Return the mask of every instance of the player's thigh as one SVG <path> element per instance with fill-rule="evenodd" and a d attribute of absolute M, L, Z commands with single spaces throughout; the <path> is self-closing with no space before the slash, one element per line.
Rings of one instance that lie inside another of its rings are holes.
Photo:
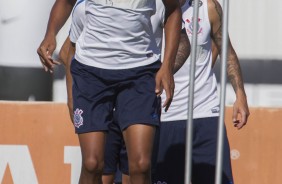
<path fill-rule="evenodd" d="M 127 150 L 129 163 L 129 168 L 131 163 L 132 162 L 141 160 L 150 161 L 152 153 L 154 139 L 155 131 L 155 126 L 143 124 L 135 124 L 128 127 L 128 128 L 123 131 L 124 138 Z"/>
<path fill-rule="evenodd" d="M 78 134 L 79 141 L 81 149 L 82 156 L 82 160 L 84 164 L 91 164 L 97 162 L 102 162 L 104 159 L 104 148 L 106 136 L 105 132 L 101 132 L 93 132 Z"/>

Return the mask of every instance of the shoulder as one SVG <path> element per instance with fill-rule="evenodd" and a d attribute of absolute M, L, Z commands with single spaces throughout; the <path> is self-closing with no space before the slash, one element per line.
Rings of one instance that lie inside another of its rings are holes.
<path fill-rule="evenodd" d="M 165 6 L 162 0 L 156 0 L 156 13 L 157 13 L 162 16 L 161 17 L 162 19 L 165 15 Z"/>
<path fill-rule="evenodd" d="M 207 0 L 208 13 L 209 17 L 211 23 L 215 23 L 219 21 L 221 21 L 222 13 L 222 8 L 220 4 L 217 0 Z"/>

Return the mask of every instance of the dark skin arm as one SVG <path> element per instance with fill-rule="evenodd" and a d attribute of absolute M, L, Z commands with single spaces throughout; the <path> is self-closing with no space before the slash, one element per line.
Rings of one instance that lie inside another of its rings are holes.
<path fill-rule="evenodd" d="M 53 72 L 53 69 L 56 64 L 60 63 L 52 59 L 52 55 L 56 47 L 56 36 L 59 31 L 65 23 L 67 20 L 69 16 L 76 1 L 74 0 L 57 0 L 54 4 L 50 13 L 49 19 L 45 36 L 38 49 L 37 50 L 40 60 L 46 72 Z"/>
<path fill-rule="evenodd" d="M 68 60 L 69 49 L 71 45 L 70 39 L 71 38 L 67 37 L 60 50 L 59 55 L 59 61 L 66 67 Z"/>
<path fill-rule="evenodd" d="M 164 29 L 165 33 L 165 43 L 166 43 L 165 47 L 163 63 L 159 71 L 157 72 L 156 77 L 156 87 L 155 91 L 158 96 L 162 93 L 163 89 L 165 90 L 166 94 L 166 99 L 163 105 L 165 109 L 165 111 L 167 111 L 171 103 L 173 97 L 174 91 L 173 69 L 179 43 L 180 38 L 181 26 L 181 11 L 180 6 L 178 1 L 172 0 L 163 0 L 164 6 L 165 4 L 166 16 Z"/>
<path fill-rule="evenodd" d="M 238 58 L 236 53 L 232 45 L 228 35 L 228 40 L 227 63 L 227 74 L 231 84 L 236 94 L 236 100 L 233 107 L 233 120 L 234 126 L 240 129 L 247 123 L 248 117 L 250 113 L 248 108 L 247 99 L 244 88 L 243 80 L 240 66 Z M 208 8 L 211 25 L 212 30 L 211 35 L 213 41 L 216 46 L 219 54 L 222 50 L 222 9 L 220 4 L 215 0 L 208 0 Z"/>
<path fill-rule="evenodd" d="M 75 44 L 70 42 L 69 37 L 68 39 L 69 45 L 68 56 L 67 58 L 65 68 L 66 66 L 66 78 L 67 96 L 67 102 L 69 110 L 70 117 L 73 122 L 73 105 L 72 88 L 72 78 L 70 68 L 71 62 L 73 57 L 75 53 Z"/>
<path fill-rule="evenodd" d="M 185 30 L 184 28 L 181 33 L 179 45 L 176 57 L 174 66 L 173 71 L 174 74 L 181 68 L 186 61 L 190 54 L 190 50 L 191 48 L 189 39 Z"/>

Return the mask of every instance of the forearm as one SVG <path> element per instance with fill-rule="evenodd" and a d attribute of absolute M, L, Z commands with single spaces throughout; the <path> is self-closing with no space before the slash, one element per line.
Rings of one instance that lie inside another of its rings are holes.
<path fill-rule="evenodd" d="M 165 46 L 163 63 L 162 67 L 167 67 L 173 70 L 173 68 L 178 48 L 179 44 L 181 28 L 181 10 L 179 6 L 178 2 L 173 6 L 169 5 L 171 6 L 168 9 L 166 6 L 166 21 L 164 29 L 165 33 Z"/>
<path fill-rule="evenodd" d="M 179 45 L 175 61 L 174 66 L 173 73 L 175 74 L 183 65 L 186 61 L 189 56 L 190 52 L 190 43 L 187 35 L 184 29 L 184 32 L 181 33 Z"/>
<path fill-rule="evenodd" d="M 227 74 L 230 82 L 235 92 L 237 97 L 240 95 L 245 97 L 246 96 L 244 88 L 243 79 L 241 70 L 238 58 L 232 46 L 230 46 L 229 52 L 227 60 Z"/>
<path fill-rule="evenodd" d="M 227 35 L 228 48 L 227 53 L 227 74 L 231 84 L 237 96 L 241 95 L 245 96 L 245 92 L 243 82 L 241 70 L 237 55 L 235 51 L 232 46 L 229 36 Z M 216 0 L 212 0 L 208 5 L 209 10 L 209 14 L 210 20 L 212 27 L 211 37 L 213 41 L 213 55 L 215 52 L 215 54 L 219 53 L 221 56 L 222 48 L 222 41 L 223 37 L 222 30 L 222 9 L 220 5 Z M 216 58 L 213 58 L 213 63 L 215 59 Z"/>
<path fill-rule="evenodd" d="M 56 0 L 56 1 L 53 6 L 49 16 L 49 19 L 46 32 L 45 37 L 52 36 L 56 36 L 59 31 L 65 23 L 70 15 L 73 7 L 75 3 L 75 0 Z"/>
<path fill-rule="evenodd" d="M 238 58 L 236 53 L 231 44 L 229 37 L 228 36 L 228 41 L 227 60 L 227 75 L 230 82 L 235 92 L 237 97 L 239 96 L 246 97 L 244 87 L 242 74 Z M 220 28 L 215 35 L 214 37 L 214 41 L 217 47 L 217 51 L 221 56 L 222 46 L 222 33 Z"/>

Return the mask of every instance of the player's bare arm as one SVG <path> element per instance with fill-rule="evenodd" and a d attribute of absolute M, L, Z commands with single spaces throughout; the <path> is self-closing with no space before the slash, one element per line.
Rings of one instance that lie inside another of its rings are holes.
<path fill-rule="evenodd" d="M 181 32 L 180 40 L 178 49 L 174 65 L 173 73 L 175 74 L 183 65 L 189 56 L 190 55 L 190 51 L 191 47 L 190 46 L 190 42 L 185 29 L 184 28 Z"/>
<path fill-rule="evenodd" d="M 56 47 L 56 36 L 59 31 L 65 23 L 69 16 L 76 1 L 74 0 L 56 0 L 56 1 L 53 6 L 50 14 L 46 32 L 44 39 L 37 50 L 40 60 L 46 72 L 48 71 L 53 72 L 53 67 L 54 69 L 55 64 L 60 64 L 60 63 L 52 59 L 52 55 Z"/>
<path fill-rule="evenodd" d="M 71 42 L 70 43 L 67 58 L 65 66 L 66 68 L 66 78 L 67 96 L 67 103 L 69 111 L 70 117 L 73 123 L 73 104 L 72 87 L 72 78 L 70 68 L 71 62 L 73 57 L 75 53 L 75 44 Z"/>
<path fill-rule="evenodd" d="M 178 1 L 172 0 L 163 0 L 165 7 L 166 14 L 165 15 L 165 24 L 164 28 L 165 34 L 165 47 L 163 64 L 162 65 L 156 76 L 156 94 L 159 95 L 161 94 L 163 89 L 165 90 L 166 94 L 166 99 L 163 105 L 164 108 L 165 106 L 165 111 L 167 111 L 169 107 L 172 100 L 174 91 L 173 68 L 178 47 L 179 43 L 181 28 L 181 11 L 180 6 Z"/>
<path fill-rule="evenodd" d="M 247 102 L 247 98 L 245 93 L 242 75 L 240 66 L 238 58 L 236 53 L 232 46 L 228 35 L 228 42 L 227 65 L 227 74 L 231 84 L 236 94 L 236 100 L 233 107 L 233 120 L 234 126 L 240 129 L 246 124 L 249 115 L 249 111 Z M 211 36 L 220 54 L 222 50 L 222 9 L 220 4 L 215 0 L 208 0 L 208 8 L 212 31 L 211 32 Z"/>
<path fill-rule="evenodd" d="M 71 46 L 71 42 L 69 37 L 67 37 L 62 46 L 59 53 L 59 62 L 62 63 L 66 68 L 66 65 L 68 61 L 67 62 L 68 57 L 69 47 Z"/>

